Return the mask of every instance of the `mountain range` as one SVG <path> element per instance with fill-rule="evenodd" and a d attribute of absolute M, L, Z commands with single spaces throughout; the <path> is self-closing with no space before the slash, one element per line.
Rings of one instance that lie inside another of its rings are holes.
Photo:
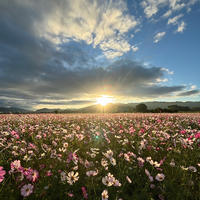
<path fill-rule="evenodd" d="M 81 108 L 73 109 L 54 109 L 44 108 L 33 111 L 34 110 L 27 110 L 22 108 L 12 107 L 0 107 L 0 113 L 84 113 L 109 112 L 113 113 L 118 112 L 134 112 L 135 107 L 141 103 L 130 103 L 126 104 L 120 103 L 111 103 L 103 107 L 100 105 L 93 105 Z M 194 102 L 190 101 L 186 102 L 159 102 L 153 101 L 155 102 L 141 102 L 146 105 L 149 110 L 152 110 L 157 108 L 166 109 L 170 106 L 174 105 L 183 107 L 187 107 L 191 109 L 192 110 L 200 110 L 200 102 Z"/>

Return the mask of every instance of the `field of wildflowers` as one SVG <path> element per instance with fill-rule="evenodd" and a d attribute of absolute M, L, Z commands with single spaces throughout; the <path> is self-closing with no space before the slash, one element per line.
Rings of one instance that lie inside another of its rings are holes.
<path fill-rule="evenodd" d="M 29 115 L 0 115 L 0 199 L 34 199 L 47 200 L 51 199 L 100 200 L 120 200 L 150 199 L 148 200 L 165 199 L 190 199 L 195 200 L 200 199 L 200 114 L 73 114 L 67 115 L 63 114 L 33 114 Z"/>

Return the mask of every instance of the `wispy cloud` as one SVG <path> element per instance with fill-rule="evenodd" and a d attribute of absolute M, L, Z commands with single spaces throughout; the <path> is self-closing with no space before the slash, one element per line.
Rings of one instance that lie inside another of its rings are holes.
<path fill-rule="evenodd" d="M 157 33 L 154 37 L 154 43 L 157 43 L 165 36 L 166 32 L 161 32 Z"/>
<path fill-rule="evenodd" d="M 135 52 L 139 50 L 139 47 L 138 46 L 134 46 L 133 44 L 132 48 L 133 52 Z"/>
<path fill-rule="evenodd" d="M 184 2 L 182 2 L 179 0 L 149 0 L 145 0 L 141 2 L 141 6 L 143 7 L 144 11 L 145 14 L 147 18 L 151 18 L 152 17 L 158 13 L 159 13 L 160 9 L 166 7 L 168 7 L 168 9 L 163 15 L 164 17 L 168 17 L 174 12 L 182 9 L 187 6 Z"/>
<path fill-rule="evenodd" d="M 180 14 L 172 18 L 170 18 L 168 19 L 168 23 L 166 24 L 173 24 L 173 25 L 177 24 L 179 19 L 184 16 L 182 15 L 184 14 Z"/>
<path fill-rule="evenodd" d="M 182 22 L 178 25 L 176 32 L 181 33 L 185 30 L 186 26 L 186 23 L 184 21 L 180 21 Z"/>

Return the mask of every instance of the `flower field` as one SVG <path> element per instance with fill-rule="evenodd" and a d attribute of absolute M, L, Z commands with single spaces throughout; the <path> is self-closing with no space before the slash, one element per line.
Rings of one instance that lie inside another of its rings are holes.
<path fill-rule="evenodd" d="M 69 114 L 32 114 L 30 115 L 0 115 L 0 199 L 40 199 L 49 200 L 53 199 L 98 200 L 121 200 L 147 199 L 152 200 L 161 199 L 191 199 L 195 200 L 200 199 L 200 114 Z"/>

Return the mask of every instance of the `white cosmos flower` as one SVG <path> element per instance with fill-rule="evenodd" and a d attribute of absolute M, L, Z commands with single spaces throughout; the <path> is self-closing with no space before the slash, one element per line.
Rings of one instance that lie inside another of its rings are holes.
<path fill-rule="evenodd" d="M 66 173 L 64 171 L 60 173 L 62 183 L 63 182 L 65 182 L 67 178 Z"/>
<path fill-rule="evenodd" d="M 102 154 L 107 158 L 110 159 L 113 157 L 113 151 L 112 150 L 109 150 L 105 153 Z"/>
<path fill-rule="evenodd" d="M 116 160 L 113 158 L 112 159 L 111 157 L 110 162 L 114 167 L 116 164 Z"/>
<path fill-rule="evenodd" d="M 157 181 L 163 181 L 165 177 L 165 175 L 161 173 L 158 173 L 155 178 Z"/>
<path fill-rule="evenodd" d="M 189 166 L 188 169 L 193 172 L 197 172 L 197 171 L 196 167 L 192 166 Z"/>
<path fill-rule="evenodd" d="M 102 195 L 102 200 L 108 200 L 109 195 L 108 197 L 108 191 L 106 190 L 104 190 L 101 195 Z"/>
<path fill-rule="evenodd" d="M 70 171 L 72 172 L 69 172 L 67 177 L 67 181 L 70 185 L 74 185 L 72 184 L 75 183 L 77 180 L 78 182 L 79 176 L 78 177 L 79 173 L 78 172 L 74 173 L 74 171 Z"/>

